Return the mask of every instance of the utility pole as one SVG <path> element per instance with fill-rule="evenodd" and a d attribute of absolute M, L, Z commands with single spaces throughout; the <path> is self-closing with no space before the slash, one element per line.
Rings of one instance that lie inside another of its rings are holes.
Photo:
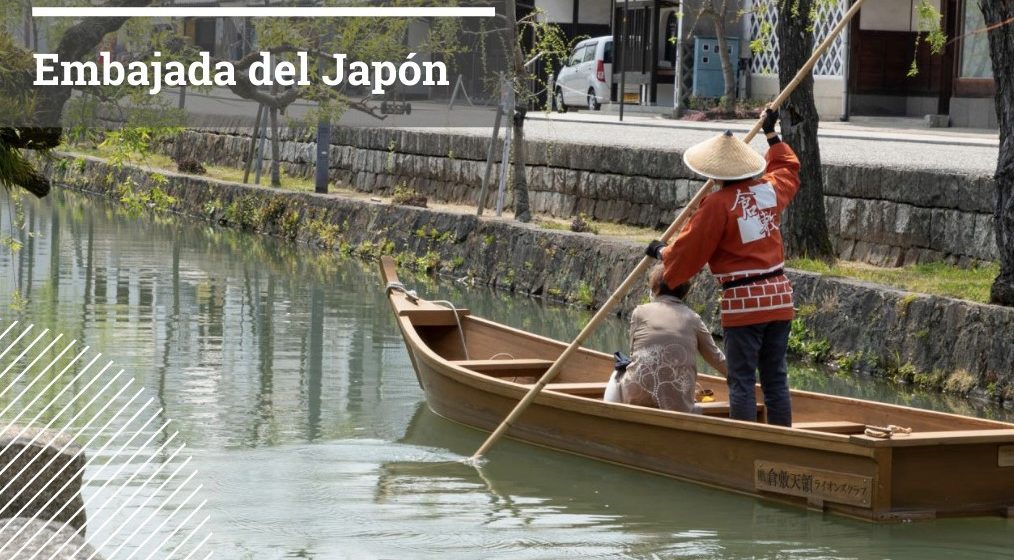
<path fill-rule="evenodd" d="M 318 122 L 317 131 L 317 143 L 315 177 L 315 193 L 325 194 L 328 192 L 329 174 L 329 157 L 331 141 L 331 126 L 330 117 L 321 112 Z M 324 73 L 324 57 L 320 56 L 318 60 L 318 70 L 321 77 Z M 320 102 L 317 107 L 320 108 Z"/>

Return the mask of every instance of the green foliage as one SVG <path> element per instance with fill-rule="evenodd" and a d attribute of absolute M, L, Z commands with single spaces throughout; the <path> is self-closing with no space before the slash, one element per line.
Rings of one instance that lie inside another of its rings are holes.
<path fill-rule="evenodd" d="M 281 229 L 285 238 L 292 240 L 296 239 L 299 230 L 300 220 L 300 215 L 298 211 L 294 210 L 289 210 L 283 217 L 281 223 Z"/>
<path fill-rule="evenodd" d="M 579 36 L 568 41 L 566 34 L 558 25 L 548 22 L 544 12 L 541 8 L 536 8 L 533 12 L 518 22 L 518 48 L 522 50 L 524 60 L 530 60 L 536 56 L 540 57 L 545 73 L 540 76 L 531 76 L 537 83 L 535 88 L 530 88 L 523 83 L 526 76 L 515 77 L 515 90 L 521 94 L 518 100 L 519 104 L 533 102 L 541 89 L 547 91 L 555 68 L 559 68 L 568 59 L 573 46 L 589 36 Z M 552 95 L 545 95 L 544 111 L 551 110 Z M 524 49 L 526 37 L 532 37 L 531 47 L 526 53 Z"/>
<path fill-rule="evenodd" d="M 275 50 L 274 60 L 296 62 L 296 53 L 302 51 L 313 53 L 346 53 L 349 60 L 378 61 L 391 61 L 397 65 L 409 55 L 409 28 L 413 21 L 409 18 L 257 18 L 253 20 L 260 50 Z M 305 116 L 296 120 L 301 124 L 314 125 L 322 119 L 336 124 L 349 107 L 360 102 L 360 97 L 344 83 L 336 87 L 327 86 L 320 78 L 320 72 L 316 64 L 309 64 L 309 86 L 296 86 L 294 93 L 297 99 L 316 101 L 316 106 L 305 112 Z M 457 18 L 436 18 L 430 22 L 427 36 L 410 52 L 427 53 L 432 60 L 444 60 L 451 69 L 456 55 L 468 47 L 459 36 L 461 24 Z M 400 0 L 397 4 L 401 6 L 413 6 L 424 5 L 422 0 Z M 324 64 L 326 72 L 333 76 L 333 64 Z M 418 62 L 422 57 L 416 56 L 413 60 Z M 393 161 L 393 152 L 389 157 L 389 163 Z"/>
<path fill-rule="evenodd" d="M 941 23 L 943 16 L 940 11 L 926 0 L 920 0 L 915 6 L 918 21 L 914 47 L 915 51 L 907 76 L 912 77 L 918 75 L 919 71 L 916 59 L 918 55 L 919 46 L 921 41 L 929 45 L 931 53 L 935 55 L 942 54 L 946 46 L 948 36 L 942 31 Z"/>
<path fill-rule="evenodd" d="M 431 272 L 436 270 L 439 266 L 441 260 L 439 253 L 433 251 L 429 251 L 416 259 L 416 270 L 423 272 Z"/>
<path fill-rule="evenodd" d="M 934 370 L 930 372 L 922 372 L 916 371 L 913 365 L 912 382 L 918 386 L 930 389 L 941 389 L 944 383 L 945 375 L 940 370 Z"/>
<path fill-rule="evenodd" d="M 908 308 L 911 304 L 919 298 L 918 294 L 908 294 L 897 302 L 896 307 L 898 314 L 903 316 L 907 314 Z"/>
<path fill-rule="evenodd" d="M 392 201 L 394 204 L 426 207 L 427 203 L 427 197 L 418 192 L 404 183 L 400 183 L 395 189 Z"/>
<path fill-rule="evenodd" d="M 577 285 L 576 296 L 576 301 L 582 305 L 589 308 L 594 306 L 594 291 L 590 285 L 586 282 L 582 281 Z"/>
<path fill-rule="evenodd" d="M 884 268 L 844 261 L 838 261 L 832 265 L 812 259 L 792 259 L 785 264 L 791 268 L 809 271 L 833 277 L 847 277 L 890 286 L 909 291 L 939 295 L 987 303 L 989 299 L 990 286 L 999 273 L 999 264 L 993 263 L 963 268 L 940 262 L 919 264 L 895 268 Z"/>
<path fill-rule="evenodd" d="M 234 200 L 225 208 L 222 219 L 228 223 L 234 224 L 239 226 L 243 229 L 254 229 L 258 226 L 257 217 L 260 204 L 258 197 L 251 195 L 245 195 Z"/>
<path fill-rule="evenodd" d="M 221 199 L 216 197 L 215 199 L 206 202 L 203 207 L 203 211 L 207 216 L 212 217 L 223 209 L 223 207 Z"/>
<path fill-rule="evenodd" d="M 817 336 L 809 329 L 805 326 L 801 319 L 797 318 L 792 321 L 790 328 L 790 332 L 788 348 L 789 352 L 800 357 L 820 362 L 826 361 L 831 355 L 831 348 L 828 340 Z"/>
<path fill-rule="evenodd" d="M 568 225 L 563 223 L 551 220 L 537 220 L 537 224 L 540 228 L 552 230 L 565 230 L 569 229 Z"/>
<path fill-rule="evenodd" d="M 153 180 L 154 186 L 150 187 L 147 191 L 141 190 L 139 186 L 132 178 L 128 177 L 117 187 L 120 203 L 129 214 L 138 215 L 146 210 L 150 210 L 159 213 L 167 212 L 178 202 L 176 198 L 165 192 L 160 186 L 166 183 Z"/>
<path fill-rule="evenodd" d="M 22 115 L 30 115 L 35 111 L 37 103 L 36 94 L 37 89 L 32 86 L 35 65 L 35 61 L 30 53 L 14 43 L 12 36 L 5 32 L 0 34 L 0 113 L 6 120 L 9 116 Z M 11 7 L 5 4 L 5 11 Z"/>
<path fill-rule="evenodd" d="M 312 219 L 307 222 L 307 227 L 316 237 L 320 246 L 330 249 L 341 246 L 344 242 L 342 238 L 342 231 L 340 226 L 336 224 L 318 219 Z M 350 249 L 347 245 L 341 249 L 343 253 L 349 253 Z"/>
<path fill-rule="evenodd" d="M 772 49 L 771 38 L 774 32 L 774 27 L 768 20 L 761 20 L 756 38 L 749 42 L 750 51 L 755 55 L 760 55 Z"/>
<path fill-rule="evenodd" d="M 978 380 L 974 375 L 963 369 L 960 369 L 949 374 L 944 382 L 944 390 L 955 393 L 962 394 L 968 394 L 977 384 Z"/>
<path fill-rule="evenodd" d="M 810 303 L 801 305 L 796 315 L 801 318 L 806 318 L 813 315 L 817 310 L 817 305 Z"/>
<path fill-rule="evenodd" d="M 23 244 L 20 240 L 16 239 L 10 235 L 4 234 L 0 239 L 0 243 L 5 247 L 12 253 L 16 253 L 22 249 Z"/>
<path fill-rule="evenodd" d="M 166 127 L 128 126 L 120 129 L 106 132 L 99 148 L 109 151 L 107 159 L 112 166 L 119 168 L 137 158 L 143 161 L 149 156 L 154 145 L 159 142 L 175 137 L 182 132 L 182 128 Z"/>
<path fill-rule="evenodd" d="M 9 304 L 9 308 L 15 312 L 22 312 L 26 309 L 28 301 L 24 296 L 19 290 L 14 290 L 11 294 L 11 300 Z"/>

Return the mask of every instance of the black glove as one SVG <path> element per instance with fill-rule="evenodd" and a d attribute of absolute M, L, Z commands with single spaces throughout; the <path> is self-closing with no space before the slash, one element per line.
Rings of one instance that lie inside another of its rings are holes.
<path fill-rule="evenodd" d="M 779 115 L 778 111 L 769 108 L 765 110 L 765 116 L 762 125 L 762 131 L 766 134 L 773 133 L 775 130 L 775 124 L 777 123 Z"/>
<path fill-rule="evenodd" d="M 661 259 L 662 253 L 662 249 L 666 247 L 666 245 L 664 242 L 657 240 L 652 240 L 649 244 L 645 250 L 645 254 L 650 257 L 657 259 Z"/>
<path fill-rule="evenodd" d="M 631 359 L 620 352 L 614 352 L 614 369 L 618 370 L 617 379 L 621 378 L 625 372 L 627 368 L 631 362 Z"/>

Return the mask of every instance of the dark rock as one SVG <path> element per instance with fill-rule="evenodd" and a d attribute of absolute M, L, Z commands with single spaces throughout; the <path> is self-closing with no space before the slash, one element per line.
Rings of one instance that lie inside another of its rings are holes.
<path fill-rule="evenodd" d="M 0 456 L 0 488 L 8 488 L 0 497 L 3 503 L 11 502 L 9 506 L 0 513 L 0 517 L 31 517 L 68 523 L 75 528 L 84 528 L 86 521 L 82 498 L 80 494 L 85 457 L 82 449 L 65 437 L 36 429 L 13 426 L 0 435 L 0 449 L 6 449 Z"/>

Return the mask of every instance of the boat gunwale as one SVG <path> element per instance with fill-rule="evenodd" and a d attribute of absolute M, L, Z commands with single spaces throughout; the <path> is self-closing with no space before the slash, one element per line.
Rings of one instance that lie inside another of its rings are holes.
<path fill-rule="evenodd" d="M 833 401 L 839 404 L 848 404 L 858 402 L 905 413 L 938 418 L 949 418 L 966 422 L 970 420 L 978 423 L 996 425 L 995 430 L 1014 430 L 1014 423 L 975 417 L 940 411 L 912 407 L 891 403 L 853 398 L 844 396 L 790 388 L 790 394 L 818 400 Z M 564 348 L 568 345 L 560 341 L 537 334 L 528 332 L 481 317 L 470 315 L 462 318 L 463 324 L 472 321 L 478 322 L 490 327 L 501 329 L 515 335 L 521 335 Z M 604 359 L 613 359 L 608 353 L 581 347 L 578 352 L 593 354 Z M 708 374 L 698 374 L 698 377 L 704 377 L 711 381 L 725 383 L 725 377 Z M 981 431 L 979 430 L 953 430 L 946 433 L 966 431 Z M 982 428 L 992 430 L 995 428 Z"/>

